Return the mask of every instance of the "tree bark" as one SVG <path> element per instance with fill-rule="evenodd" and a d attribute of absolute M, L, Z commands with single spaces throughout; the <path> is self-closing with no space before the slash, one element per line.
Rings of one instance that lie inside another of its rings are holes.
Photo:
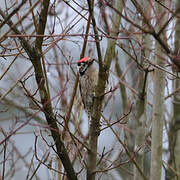
<path fill-rule="evenodd" d="M 174 95 L 173 102 L 173 115 L 172 119 L 170 123 L 170 127 L 168 135 L 169 141 L 169 148 L 170 156 L 168 160 L 169 165 L 178 173 L 180 173 L 180 92 L 178 92 Z M 179 54 L 180 40 L 180 18 L 176 18 L 175 31 L 175 38 L 174 43 L 175 51 L 174 49 L 175 54 Z M 166 172 L 166 180 L 180 180 L 180 176 L 174 173 L 172 170 L 167 167 Z M 173 91 L 180 87 L 180 81 L 179 79 L 175 79 L 173 82 Z M 176 0 L 176 8 L 179 8 L 180 6 L 180 1 L 178 0 Z M 180 13 L 178 13 L 178 17 L 180 14 Z"/>
<path fill-rule="evenodd" d="M 139 149 L 139 148 L 141 149 L 137 152 L 136 159 L 136 160 L 143 172 L 144 168 L 144 156 L 145 134 L 145 127 L 147 118 L 146 117 L 146 98 L 147 100 L 146 86 L 148 79 L 148 68 L 146 71 L 141 70 L 137 70 L 139 71 L 139 84 L 138 89 L 139 95 L 137 98 L 136 103 L 135 116 L 136 122 L 135 126 L 136 130 L 135 139 L 135 151 Z M 150 52 L 145 49 L 142 49 L 140 58 L 142 67 L 145 69 L 144 57 L 149 59 L 150 53 Z M 151 45 L 150 36 L 151 35 L 145 34 L 141 37 L 143 43 L 147 49 L 150 49 Z M 144 8 L 143 9 L 144 12 L 147 11 L 146 15 L 148 16 L 146 17 L 150 17 L 150 10 L 148 13 L 147 8 L 149 4 L 148 1 L 139 0 L 140 4 L 142 4 Z M 134 165 L 134 180 L 139 180 L 143 179 L 143 178 L 136 167 Z M 144 24 L 143 22 L 143 24 L 142 27 Z"/>
<path fill-rule="evenodd" d="M 162 144 L 163 130 L 164 112 L 163 108 L 164 104 L 164 99 L 165 79 L 165 73 L 161 70 L 157 68 L 156 70 L 155 68 L 154 81 L 154 92 L 153 105 L 152 126 L 152 132 L 151 153 L 151 163 L 150 176 L 150 180 L 159 180 L 161 179 L 162 159 Z M 157 24 L 155 30 L 158 32 L 162 25 L 165 19 L 164 15 L 162 19 L 162 14 L 164 10 L 162 6 L 158 4 L 157 4 L 156 8 L 157 16 Z M 164 55 L 163 59 L 157 56 L 156 57 L 156 65 L 163 67 L 165 66 L 165 56 L 160 45 L 157 41 L 156 44 L 156 54 L 161 56 L 162 58 Z M 160 36 L 162 36 L 162 32 Z M 158 18 L 160 17 L 161 19 Z"/>

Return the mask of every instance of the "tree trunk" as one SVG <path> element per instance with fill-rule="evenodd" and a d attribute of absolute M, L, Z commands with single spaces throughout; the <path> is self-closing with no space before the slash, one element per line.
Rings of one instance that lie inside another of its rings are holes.
<path fill-rule="evenodd" d="M 180 93 L 179 91 L 174 95 L 173 104 L 173 117 L 171 122 L 170 123 L 170 127 L 168 135 L 169 141 L 169 148 L 170 156 L 168 162 L 171 167 L 178 173 L 180 173 L 180 130 Z M 175 50 L 175 54 L 179 54 L 180 40 L 180 20 L 179 18 L 176 19 L 175 32 L 175 39 L 174 44 Z M 170 169 L 167 166 L 166 175 L 166 180 L 180 180 L 180 176 L 176 174 Z M 175 79 L 173 83 L 173 91 L 180 87 L 180 81 L 179 79 Z M 178 0 L 176 0 L 176 8 L 180 7 L 180 1 Z M 179 17 L 180 13 L 178 13 L 178 17 Z"/>
<path fill-rule="evenodd" d="M 161 70 L 157 68 L 156 70 L 155 68 L 154 81 L 154 93 L 153 106 L 152 127 L 152 132 L 151 153 L 151 163 L 150 176 L 150 180 L 159 180 L 161 179 L 162 159 L 162 147 L 163 127 L 163 119 L 164 113 L 163 109 L 164 101 L 165 78 L 165 73 Z M 156 43 L 156 55 L 157 53 L 156 60 L 156 65 L 157 65 L 163 68 L 165 66 L 165 55 L 164 55 L 160 45 L 157 41 Z M 157 4 L 156 6 L 157 18 L 157 24 L 155 29 L 157 33 L 158 32 L 163 24 L 164 20 L 165 20 L 165 16 L 162 16 L 164 9 L 161 5 Z M 160 36 L 163 37 L 163 31 Z M 157 55 L 161 55 L 161 59 L 159 56 Z"/>

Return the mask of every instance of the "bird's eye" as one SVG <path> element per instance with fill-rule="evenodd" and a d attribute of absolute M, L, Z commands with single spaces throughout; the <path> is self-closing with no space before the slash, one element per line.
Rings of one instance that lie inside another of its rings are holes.
<path fill-rule="evenodd" d="M 81 63 L 76 64 L 79 66 L 81 66 Z"/>

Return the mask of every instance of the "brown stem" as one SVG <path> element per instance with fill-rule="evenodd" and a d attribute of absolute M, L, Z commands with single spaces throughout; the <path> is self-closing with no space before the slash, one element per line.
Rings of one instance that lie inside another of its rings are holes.
<path fill-rule="evenodd" d="M 90 15 L 92 19 L 93 28 L 95 36 L 95 39 L 96 45 L 98 56 L 99 67 L 100 67 L 101 69 L 103 64 L 102 59 L 100 44 L 99 39 L 98 32 L 95 19 L 94 15 L 93 8 L 94 1 L 92 1 L 92 4 L 90 0 L 88 0 L 89 12 Z"/>

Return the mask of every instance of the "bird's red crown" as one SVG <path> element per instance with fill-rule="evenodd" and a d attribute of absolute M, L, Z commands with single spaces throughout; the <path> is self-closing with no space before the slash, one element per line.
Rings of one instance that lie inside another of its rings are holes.
<path fill-rule="evenodd" d="M 91 57 L 85 57 L 81 59 L 77 62 L 80 63 L 85 62 L 91 59 L 89 58 Z"/>

